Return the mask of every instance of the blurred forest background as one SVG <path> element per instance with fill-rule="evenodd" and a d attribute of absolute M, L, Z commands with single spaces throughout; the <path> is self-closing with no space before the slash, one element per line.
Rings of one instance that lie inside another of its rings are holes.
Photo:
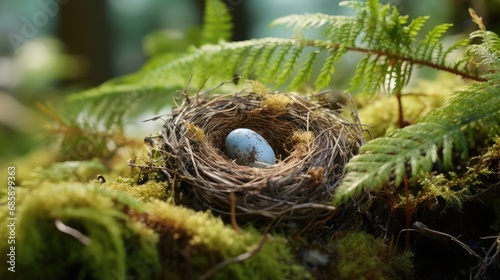
<path fill-rule="evenodd" d="M 36 102 L 44 103 L 48 101 L 56 107 L 61 105 L 64 96 L 96 86 L 111 78 L 135 72 L 152 56 L 168 52 L 181 52 L 191 45 L 196 45 L 203 13 L 204 0 L 142 0 L 90 0 L 86 1 L 66 0 L 1 0 L 0 8 L 0 166 L 8 164 L 44 144 L 42 124 L 44 116 L 35 106 Z M 276 37 L 291 37 L 292 31 L 281 28 L 267 28 L 272 20 L 285 15 L 309 13 L 343 14 L 350 11 L 338 6 L 339 1 L 327 0 L 269 0 L 226 0 L 227 4 L 233 16 L 235 28 L 233 41 L 271 36 Z M 500 33 L 500 0 L 393 0 L 387 1 L 398 7 L 401 14 L 408 14 L 412 17 L 427 15 L 431 17 L 426 27 L 430 28 L 438 24 L 449 22 L 455 24 L 450 33 L 465 36 L 475 28 L 466 9 L 472 6 L 482 18 L 488 29 Z M 136 135 L 140 139 L 154 131 L 144 131 L 139 118 L 130 128 L 129 135 Z M 338 69 L 341 78 L 342 69 Z"/>

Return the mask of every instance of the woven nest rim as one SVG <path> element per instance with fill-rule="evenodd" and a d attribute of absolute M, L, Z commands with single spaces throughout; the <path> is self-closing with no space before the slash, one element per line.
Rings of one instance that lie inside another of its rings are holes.
<path fill-rule="evenodd" d="M 272 219 L 305 220 L 328 214 L 335 208 L 331 206 L 334 188 L 344 175 L 344 167 L 348 160 L 357 153 L 364 140 L 359 120 L 351 122 L 336 111 L 325 109 L 321 104 L 293 93 L 261 94 L 240 92 L 235 94 L 215 95 L 203 98 L 187 99 L 173 111 L 172 117 L 165 122 L 157 148 L 164 154 L 166 163 L 164 169 L 173 178 L 187 184 L 198 201 L 214 211 L 229 214 L 231 201 L 231 193 L 234 193 L 236 207 L 239 215 L 248 214 Z M 254 130 L 267 140 L 277 155 L 278 160 L 276 164 L 261 168 L 238 165 L 224 153 L 224 140 L 228 133 L 237 128 L 246 128 Z"/>

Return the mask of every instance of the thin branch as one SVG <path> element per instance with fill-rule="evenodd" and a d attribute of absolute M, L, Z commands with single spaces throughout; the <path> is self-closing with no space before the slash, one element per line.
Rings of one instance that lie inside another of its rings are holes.
<path fill-rule="evenodd" d="M 455 237 L 449 234 L 435 230 L 430 229 L 430 228 L 421 222 L 417 221 L 413 223 L 413 229 L 414 229 L 420 232 L 421 234 L 430 238 L 437 237 L 442 237 L 449 238 L 449 239 L 457 244 L 465 250 L 472 256 L 476 257 L 481 263 L 484 263 L 484 259 L 480 256 L 468 246 Z"/>
<path fill-rule="evenodd" d="M 230 210 L 231 224 L 233 228 L 238 234 L 242 235 L 243 233 L 239 226 L 238 225 L 236 219 L 236 198 L 234 192 L 230 192 L 229 196 L 230 200 Z"/>

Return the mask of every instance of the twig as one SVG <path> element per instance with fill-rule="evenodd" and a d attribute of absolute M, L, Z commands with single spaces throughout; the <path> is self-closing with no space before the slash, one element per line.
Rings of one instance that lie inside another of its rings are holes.
<path fill-rule="evenodd" d="M 413 228 L 421 233 L 425 236 L 432 238 L 438 236 L 449 238 L 452 241 L 456 243 L 465 250 L 471 255 L 475 257 L 482 263 L 484 263 L 484 259 L 480 256 L 468 246 L 464 243 L 459 240 L 455 237 L 446 233 L 430 229 L 430 228 L 421 222 L 416 221 L 413 225 Z"/>
<path fill-rule="evenodd" d="M 489 266 L 493 263 L 496 258 L 497 260 L 496 259 L 498 267 L 498 259 L 500 251 L 500 234 L 496 236 L 494 236 L 495 240 L 488 250 L 486 254 L 484 262 L 482 263 L 481 264 L 479 268 L 474 277 L 474 279 L 479 279 L 485 272 L 488 266 Z M 493 252 L 494 250 L 494 254 L 490 256 Z"/>
<path fill-rule="evenodd" d="M 237 79 L 241 78 L 241 76 L 236 76 L 228 80 L 222 82 L 218 85 L 206 91 L 199 94 L 201 96 L 212 92 L 222 86 L 228 83 L 236 80 Z"/>
<path fill-rule="evenodd" d="M 68 226 L 67 226 L 64 224 L 58 219 L 55 220 L 55 225 L 59 231 L 60 231 L 67 234 L 72 236 L 85 245 L 89 245 L 91 241 L 90 238 L 89 238 L 77 230 Z"/>
<path fill-rule="evenodd" d="M 234 192 L 230 192 L 229 196 L 230 200 L 230 214 L 231 224 L 233 228 L 236 232 L 241 235 L 243 234 L 241 229 L 239 227 L 236 220 L 236 198 Z"/>

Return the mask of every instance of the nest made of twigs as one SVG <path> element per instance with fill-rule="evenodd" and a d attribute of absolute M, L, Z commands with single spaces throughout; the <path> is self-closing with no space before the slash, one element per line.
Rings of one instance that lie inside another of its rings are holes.
<path fill-rule="evenodd" d="M 334 208 L 331 204 L 334 189 L 344 174 L 344 166 L 352 156 L 357 153 L 362 142 L 362 137 L 359 123 L 349 121 L 339 113 L 325 108 L 318 103 L 293 93 L 268 94 L 240 93 L 230 95 L 220 95 L 203 98 L 199 96 L 188 98 L 172 112 L 172 116 L 164 125 L 158 147 L 163 152 L 166 162 L 164 169 L 172 179 L 191 189 L 194 198 L 216 212 L 230 214 L 231 205 L 236 207 L 237 215 L 247 214 L 253 217 L 267 217 L 266 221 L 291 220 L 310 223 L 315 218 L 329 214 Z M 248 167 L 237 164 L 225 154 L 224 144 L 226 136 L 235 128 L 247 128 L 255 131 L 264 137 L 272 147 L 277 157 L 277 163 L 263 168 Z"/>

